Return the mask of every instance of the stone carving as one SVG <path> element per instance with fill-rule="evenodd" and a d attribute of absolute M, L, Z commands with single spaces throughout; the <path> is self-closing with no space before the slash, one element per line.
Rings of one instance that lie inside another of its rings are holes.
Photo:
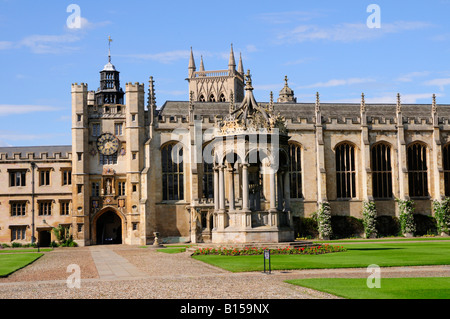
<path fill-rule="evenodd" d="M 264 133 L 274 133 L 287 134 L 286 123 L 285 118 L 281 116 L 279 112 L 275 113 L 271 104 L 264 107 L 256 102 L 252 92 L 253 88 L 251 84 L 251 76 L 249 70 L 246 75 L 247 83 L 245 88 L 246 94 L 244 100 L 238 108 L 234 111 L 230 106 L 230 113 L 222 120 L 216 120 L 216 127 L 221 135 L 255 132 Z"/>

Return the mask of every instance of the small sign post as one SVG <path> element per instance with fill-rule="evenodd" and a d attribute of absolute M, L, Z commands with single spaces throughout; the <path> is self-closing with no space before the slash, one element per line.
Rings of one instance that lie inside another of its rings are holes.
<path fill-rule="evenodd" d="M 264 273 L 266 273 L 266 259 L 268 262 L 268 272 L 270 275 L 271 271 L 271 265 L 270 254 L 270 250 L 264 250 L 264 255 L 263 253 L 264 259 Z"/>

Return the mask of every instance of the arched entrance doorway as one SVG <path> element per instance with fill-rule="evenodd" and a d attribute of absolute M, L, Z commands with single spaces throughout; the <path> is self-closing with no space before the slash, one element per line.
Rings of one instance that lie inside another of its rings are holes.
<path fill-rule="evenodd" d="M 40 247 L 49 247 L 51 243 L 51 234 L 50 230 L 46 229 L 44 229 L 38 231 L 38 242 Z"/>
<path fill-rule="evenodd" d="M 108 210 L 98 217 L 95 225 L 96 229 L 96 243 L 100 245 L 105 244 L 122 244 L 122 221 L 120 217 L 112 210 Z"/>

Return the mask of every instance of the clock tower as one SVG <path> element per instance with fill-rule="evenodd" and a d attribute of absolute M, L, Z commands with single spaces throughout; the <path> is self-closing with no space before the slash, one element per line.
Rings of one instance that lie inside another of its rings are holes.
<path fill-rule="evenodd" d="M 73 235 L 77 242 L 84 245 L 116 243 L 145 244 L 145 202 L 142 206 L 140 183 L 144 162 L 144 146 L 147 136 L 145 130 L 144 85 L 139 83 L 126 83 L 125 93 L 120 86 L 119 73 L 111 62 L 111 55 L 109 49 L 108 62 L 100 72 L 100 87 L 95 91 L 88 91 L 88 84 L 72 84 L 72 157 L 73 193 Z M 109 44 L 113 41 L 109 38 Z"/>

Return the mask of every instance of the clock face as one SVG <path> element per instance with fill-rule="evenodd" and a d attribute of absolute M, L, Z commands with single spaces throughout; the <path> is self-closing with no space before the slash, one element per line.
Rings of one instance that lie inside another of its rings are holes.
<path fill-rule="evenodd" d="M 111 155 L 116 153 L 119 148 L 119 139 L 112 134 L 110 133 L 105 133 L 100 136 L 97 141 L 97 147 L 100 153 L 104 155 Z"/>

